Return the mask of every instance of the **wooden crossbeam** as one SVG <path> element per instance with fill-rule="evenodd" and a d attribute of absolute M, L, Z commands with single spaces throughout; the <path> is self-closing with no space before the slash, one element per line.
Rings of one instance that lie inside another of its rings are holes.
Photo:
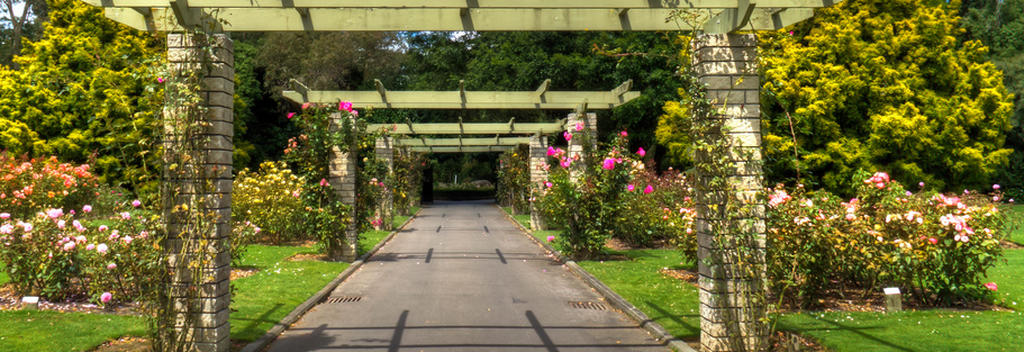
<path fill-rule="evenodd" d="M 435 147 L 444 146 L 513 146 L 521 144 L 529 144 L 530 137 L 509 137 L 487 138 L 463 138 L 404 138 L 395 140 L 395 146 L 402 146 Z"/>
<path fill-rule="evenodd" d="M 622 13 L 622 5 L 611 8 L 559 8 L 555 7 L 476 8 L 396 7 L 309 7 L 307 12 L 299 12 L 292 8 L 264 6 L 232 7 L 203 7 L 195 0 L 191 0 L 188 18 L 201 14 L 205 22 L 219 26 L 217 30 L 229 32 L 310 31 L 665 31 L 690 30 L 686 24 L 665 20 L 674 16 L 674 11 L 683 11 L 694 16 L 710 18 L 728 9 L 736 9 L 738 1 L 720 1 L 731 6 L 709 4 L 702 8 L 636 8 Z M 87 0 L 93 2 L 109 1 L 115 4 L 133 5 L 129 7 L 105 6 L 105 15 L 109 18 L 137 29 L 176 32 L 185 30 L 168 3 L 157 6 L 138 6 L 148 0 Z M 768 7 L 771 1 L 763 0 L 751 13 L 749 23 L 742 29 L 761 30 L 775 30 L 809 17 L 812 9 L 830 1 L 826 0 L 777 0 L 778 3 L 806 3 L 809 7 Z M 135 10 L 139 7 L 151 11 L 149 17 Z M 147 25 L 147 18 L 152 18 L 152 25 Z M 549 1 L 555 6 L 559 1 Z"/>
<path fill-rule="evenodd" d="M 459 0 L 189 0 L 190 6 L 197 8 L 376 8 L 462 8 L 485 9 L 497 8 L 526 9 L 613 9 L 619 12 L 626 12 L 630 9 L 713 9 L 736 8 L 740 0 L 689 0 L 685 1 L 673 0 L 477 0 L 473 1 Z M 170 7 L 168 0 L 83 0 L 84 2 L 97 7 L 148 7 L 153 8 Z M 830 6 L 842 0 L 759 0 L 759 6 L 778 8 L 817 8 Z"/>
<path fill-rule="evenodd" d="M 367 124 L 366 131 L 388 131 L 393 135 L 411 135 L 415 134 L 426 135 L 483 135 L 506 134 L 527 135 L 556 133 L 564 130 L 564 121 L 544 123 L 430 123 L 395 124 Z"/>
<path fill-rule="evenodd" d="M 421 146 L 417 147 L 407 147 L 409 151 L 425 153 L 468 153 L 491 152 L 504 152 L 514 150 L 517 146 L 466 146 L 462 147 L 456 146 L 425 147 Z"/>
<path fill-rule="evenodd" d="M 548 91 L 544 93 L 542 101 L 537 99 L 538 93 L 533 91 L 451 91 L 384 91 L 381 84 L 376 91 L 308 91 L 304 94 L 297 91 L 286 91 L 282 93 L 285 98 L 296 103 L 312 102 L 317 103 L 336 103 L 340 101 L 351 101 L 356 108 L 450 109 L 523 109 L 568 110 L 576 109 L 585 101 L 588 109 L 612 109 L 639 97 L 640 91 L 594 91 L 576 92 Z"/>

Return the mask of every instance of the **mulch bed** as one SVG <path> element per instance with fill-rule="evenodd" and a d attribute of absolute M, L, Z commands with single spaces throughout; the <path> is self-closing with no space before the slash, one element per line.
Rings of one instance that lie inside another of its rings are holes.
<path fill-rule="evenodd" d="M 125 304 L 107 308 L 102 307 L 84 300 L 84 299 L 72 299 L 60 302 L 52 302 L 40 299 L 39 304 L 39 310 L 46 310 L 62 312 L 106 313 L 107 314 L 130 315 L 135 314 L 137 306 L 134 304 Z M 0 311 L 17 310 L 21 310 L 21 296 L 16 294 L 11 284 L 0 286 Z"/>
<path fill-rule="evenodd" d="M 287 258 L 288 261 L 327 261 L 327 258 L 325 254 L 316 254 L 306 253 L 304 254 L 296 254 L 292 256 Z"/>
<path fill-rule="evenodd" d="M 1001 246 L 1005 249 L 1020 249 L 1024 248 L 1024 246 L 1021 245 L 1007 240 L 1001 240 Z"/>

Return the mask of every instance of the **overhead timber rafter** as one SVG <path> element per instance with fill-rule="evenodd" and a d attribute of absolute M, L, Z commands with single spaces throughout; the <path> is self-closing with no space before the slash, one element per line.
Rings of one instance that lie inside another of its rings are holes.
<path fill-rule="evenodd" d="M 686 25 L 668 19 L 680 12 L 712 20 L 704 30 L 710 33 L 741 28 L 755 30 L 775 30 L 810 17 L 814 9 L 829 6 L 842 0 L 756 0 L 731 0 L 472 0 L 193 0 L 175 0 L 174 4 L 167 0 L 83 0 L 91 5 L 104 7 L 107 17 L 141 30 L 180 31 L 188 26 L 203 25 L 227 32 L 238 31 L 475 31 L 652 31 L 691 30 Z"/>
<path fill-rule="evenodd" d="M 375 80 L 377 91 L 312 91 L 299 84 L 294 84 L 296 90 L 289 90 L 282 93 L 285 98 L 296 103 L 336 103 L 340 101 L 349 101 L 357 108 L 451 109 L 524 109 L 565 110 L 578 109 L 582 104 L 587 109 L 610 109 L 626 103 L 639 97 L 640 91 L 630 91 L 633 81 L 628 81 L 610 91 L 549 91 L 550 80 L 544 81 L 536 91 L 467 91 L 460 81 L 459 90 L 453 91 L 388 91 L 379 80 Z"/>
<path fill-rule="evenodd" d="M 505 134 L 518 135 L 527 135 L 557 133 L 563 131 L 565 122 L 563 121 L 544 123 L 516 123 L 512 121 L 505 123 L 410 123 L 384 124 L 367 124 L 366 131 L 387 131 L 392 135 L 501 135 Z M 507 137 L 499 137 L 501 141 Z"/>
<path fill-rule="evenodd" d="M 407 149 L 412 152 L 431 153 L 468 153 L 491 152 L 504 152 L 514 150 L 517 146 L 465 146 L 461 147 L 457 146 L 441 146 L 437 147 L 423 146 L 414 146 Z"/>
<path fill-rule="evenodd" d="M 419 147 L 465 146 L 514 146 L 522 144 L 529 144 L 530 137 L 508 137 L 486 138 L 463 138 L 404 138 L 395 140 L 395 146 Z"/>

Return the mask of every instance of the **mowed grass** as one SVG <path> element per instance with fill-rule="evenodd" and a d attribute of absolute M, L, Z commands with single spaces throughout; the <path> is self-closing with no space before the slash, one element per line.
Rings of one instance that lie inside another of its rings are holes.
<path fill-rule="evenodd" d="M 91 349 L 107 341 L 127 336 L 142 336 L 146 334 L 147 322 L 142 317 L 107 314 L 65 313 L 50 311 L 1 311 L 0 316 L 0 351 L 83 351 Z"/>
<path fill-rule="evenodd" d="M 692 284 L 664 275 L 658 271 L 664 268 L 694 270 L 693 264 L 684 262 L 680 251 L 666 249 L 644 249 L 644 250 L 610 251 L 613 257 L 626 256 L 626 260 L 584 261 L 577 262 L 580 266 L 600 280 L 618 294 L 644 312 L 648 317 L 664 327 L 675 337 L 684 338 L 694 338 L 700 335 L 700 322 L 697 287 Z"/>
<path fill-rule="evenodd" d="M 1018 310 L 1013 312 L 969 311 L 938 309 L 904 312 L 891 314 L 867 312 L 812 312 L 777 315 L 779 329 L 793 332 L 812 338 L 831 350 L 838 351 L 1024 351 L 1024 316 L 1020 307 L 1024 306 L 1024 263 L 1024 249 L 1007 249 L 1004 253 L 1006 261 L 998 264 L 988 272 L 988 280 L 996 282 L 999 286 L 996 303 Z M 677 337 L 689 340 L 699 337 L 699 300 L 695 286 L 659 273 L 662 268 L 684 268 L 692 271 L 693 263 L 683 263 L 681 253 L 673 250 L 642 249 L 618 252 L 608 251 L 614 256 L 625 256 L 629 260 L 581 261 L 580 265 Z M 558 236 L 560 231 L 539 231 L 531 234 L 543 242 L 548 235 Z M 1024 216 L 1024 208 L 1016 206 L 1017 216 Z M 558 250 L 557 239 L 554 246 Z"/>
<path fill-rule="evenodd" d="M 1001 262 L 988 271 L 987 280 L 996 283 L 998 287 L 996 294 L 996 303 L 1005 307 L 1020 311 L 1024 311 L 1024 280 L 1024 249 L 1004 249 L 1004 255 L 1005 263 Z M 1020 331 L 1023 342 L 1024 340 L 1024 331 Z"/>
<path fill-rule="evenodd" d="M 315 254 L 316 250 L 310 247 L 253 245 L 246 248 L 240 264 L 241 268 L 259 270 L 251 276 L 233 280 L 234 292 L 232 298 L 230 319 L 232 340 L 243 343 L 256 340 L 296 307 L 322 288 L 350 264 L 307 260 L 301 261 L 290 261 L 286 259 L 297 254 Z M 146 321 L 143 317 L 102 314 L 64 313 L 49 311 L 1 311 L 0 316 L 0 351 L 87 351 L 109 340 L 127 336 L 146 336 Z M 359 248 L 368 250 L 389 234 L 384 231 L 374 231 L 361 234 Z M 396 227 L 404 223 L 409 217 L 395 216 Z M 8 281 L 6 274 L 0 274 L 0 285 Z"/>
<path fill-rule="evenodd" d="M 1008 216 L 1007 231 L 1009 231 L 1008 236 L 1008 240 L 1024 246 L 1024 205 L 1014 205 L 1003 208 L 1007 210 Z"/>
<path fill-rule="evenodd" d="M 327 284 L 349 265 L 348 263 L 313 261 L 289 261 L 288 258 L 296 254 L 314 254 L 315 250 L 309 247 L 252 245 L 246 249 L 239 267 L 259 269 L 254 275 L 233 280 L 232 284 L 235 289 L 231 306 L 233 310 L 230 315 L 231 335 L 233 340 L 246 342 L 256 340 L 299 305 Z"/>
<path fill-rule="evenodd" d="M 789 314 L 781 317 L 778 327 L 783 330 L 793 331 L 812 338 L 831 350 L 839 352 L 876 351 L 1020 351 L 1024 342 L 1024 315 L 1020 312 L 964 311 L 934 309 L 930 310 L 893 313 L 838 312 Z"/>
<path fill-rule="evenodd" d="M 368 231 L 360 234 L 358 245 L 358 253 L 361 255 L 369 251 L 390 234 L 390 231 L 378 231 L 374 230 L 372 231 Z M 393 221 L 393 228 L 396 230 L 406 222 L 411 216 L 403 216 L 395 215 Z M 414 207 L 410 209 L 410 214 L 415 214 L 419 211 L 420 207 Z"/>
<path fill-rule="evenodd" d="M 520 224 L 527 229 L 531 229 L 530 222 L 530 214 L 512 214 L 512 207 L 507 207 L 503 206 L 502 209 L 516 220 Z"/>

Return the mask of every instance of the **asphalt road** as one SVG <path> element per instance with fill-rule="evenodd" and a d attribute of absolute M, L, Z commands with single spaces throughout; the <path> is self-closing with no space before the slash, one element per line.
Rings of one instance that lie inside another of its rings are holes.
<path fill-rule="evenodd" d="M 635 323 L 603 302 L 598 294 L 555 261 L 517 229 L 492 202 L 440 202 L 424 208 L 414 221 L 333 292 L 327 302 L 315 307 L 271 345 L 270 351 L 666 351 L 665 345 L 659 343 Z"/>

